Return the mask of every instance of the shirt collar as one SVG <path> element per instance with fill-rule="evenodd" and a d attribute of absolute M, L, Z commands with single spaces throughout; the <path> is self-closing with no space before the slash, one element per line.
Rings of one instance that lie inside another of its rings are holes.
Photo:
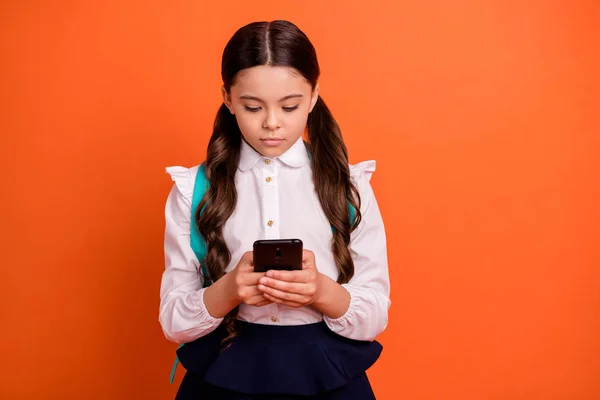
<path fill-rule="evenodd" d="M 300 137 L 287 151 L 278 157 L 274 158 L 293 168 L 299 168 L 309 161 L 308 153 L 302 137 Z M 253 148 L 242 138 L 240 153 L 240 159 L 238 167 L 241 171 L 247 171 L 254 167 L 257 163 L 257 162 L 266 158 L 259 153 Z"/>

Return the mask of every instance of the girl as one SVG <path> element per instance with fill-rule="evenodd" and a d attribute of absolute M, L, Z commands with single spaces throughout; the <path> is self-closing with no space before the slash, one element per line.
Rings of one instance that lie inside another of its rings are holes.
<path fill-rule="evenodd" d="M 167 339 L 186 344 L 176 352 L 186 371 L 176 399 L 374 399 L 365 371 L 378 359 L 382 348 L 375 338 L 386 328 L 390 303 L 385 231 L 382 220 L 369 180 L 375 168 L 374 160 L 349 166 L 347 152 L 338 125 L 319 94 L 319 67 L 314 47 L 302 31 L 288 21 L 254 22 L 238 30 L 226 45 L 222 58 L 223 100 L 215 121 L 205 163 L 194 168 L 172 167 L 167 169 L 175 183 L 166 203 L 165 268 L 161 285 L 160 322 Z M 304 242 L 303 270 L 254 273 L 251 248 L 256 239 L 297 238 Z M 196 228 L 206 253 L 194 252 L 190 243 Z M 195 192 L 203 194 L 198 208 L 192 206 Z M 195 184 L 204 175 L 209 189 Z M 302 139 L 307 130 L 307 143 Z"/>

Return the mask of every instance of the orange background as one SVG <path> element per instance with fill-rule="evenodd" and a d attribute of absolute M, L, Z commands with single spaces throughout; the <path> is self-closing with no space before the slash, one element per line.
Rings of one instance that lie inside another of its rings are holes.
<path fill-rule="evenodd" d="M 163 167 L 176 164 L 190 166 L 203 160 L 213 118 L 219 105 L 220 59 L 222 48 L 236 29 L 249 21 L 282 18 L 296 22 L 315 43 L 323 70 L 322 93 L 342 127 L 353 162 L 376 158 L 379 167 L 372 180 L 387 226 L 393 294 L 389 329 L 380 337 L 386 351 L 369 373 L 379 400 L 448 399 L 600 399 L 600 120 L 600 3 L 596 1 L 306 1 L 302 2 L 264 1 L 74 1 L 3 1 L 1 7 L 1 113 L 2 243 L 0 399 L 170 399 L 178 387 L 167 383 L 176 345 L 164 339 L 157 320 L 163 254 L 164 204 L 171 182 Z"/>

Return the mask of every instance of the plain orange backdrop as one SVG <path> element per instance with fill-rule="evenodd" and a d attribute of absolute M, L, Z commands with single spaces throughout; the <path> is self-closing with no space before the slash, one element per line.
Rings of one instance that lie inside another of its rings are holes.
<path fill-rule="evenodd" d="M 600 398 L 600 23 L 600 2 L 590 1 L 274 1 L 69 1 L 2 1 L 1 10 L 0 108 L 2 271 L 0 282 L 0 399 L 171 399 L 178 387 L 167 383 L 176 345 L 165 340 L 158 323 L 158 295 L 163 262 L 164 203 L 172 183 L 163 168 L 169 165 L 193 165 L 203 161 L 213 119 L 220 102 L 220 58 L 223 46 L 237 28 L 253 20 L 289 19 L 298 24 L 316 45 L 322 68 L 322 94 L 340 123 L 353 162 L 376 158 L 379 165 L 372 181 L 386 223 L 392 283 L 392 302 L 389 329 L 379 338 L 385 347 L 381 360 L 369 371 L 378 399 L 535 400 L 558 399 L 591 400 Z"/>

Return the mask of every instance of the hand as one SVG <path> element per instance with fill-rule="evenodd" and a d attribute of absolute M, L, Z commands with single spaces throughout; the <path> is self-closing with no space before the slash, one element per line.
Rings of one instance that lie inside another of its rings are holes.
<path fill-rule="evenodd" d="M 233 271 L 229 273 L 234 275 L 232 281 L 235 286 L 235 294 L 240 301 L 246 304 L 261 307 L 272 303 L 272 301 L 265 298 L 264 294 L 258 289 L 258 282 L 260 278 L 265 276 L 265 273 L 254 272 L 253 256 L 253 252 L 249 251 L 244 254 Z"/>
<path fill-rule="evenodd" d="M 264 294 L 264 298 L 272 302 L 286 305 L 297 308 L 312 304 L 317 301 L 320 294 L 321 282 L 323 275 L 319 273 L 316 267 L 314 252 L 307 250 L 303 250 L 303 269 L 299 271 L 277 271 L 273 270 L 267 271 L 266 276 L 259 279 L 258 289 Z"/>

